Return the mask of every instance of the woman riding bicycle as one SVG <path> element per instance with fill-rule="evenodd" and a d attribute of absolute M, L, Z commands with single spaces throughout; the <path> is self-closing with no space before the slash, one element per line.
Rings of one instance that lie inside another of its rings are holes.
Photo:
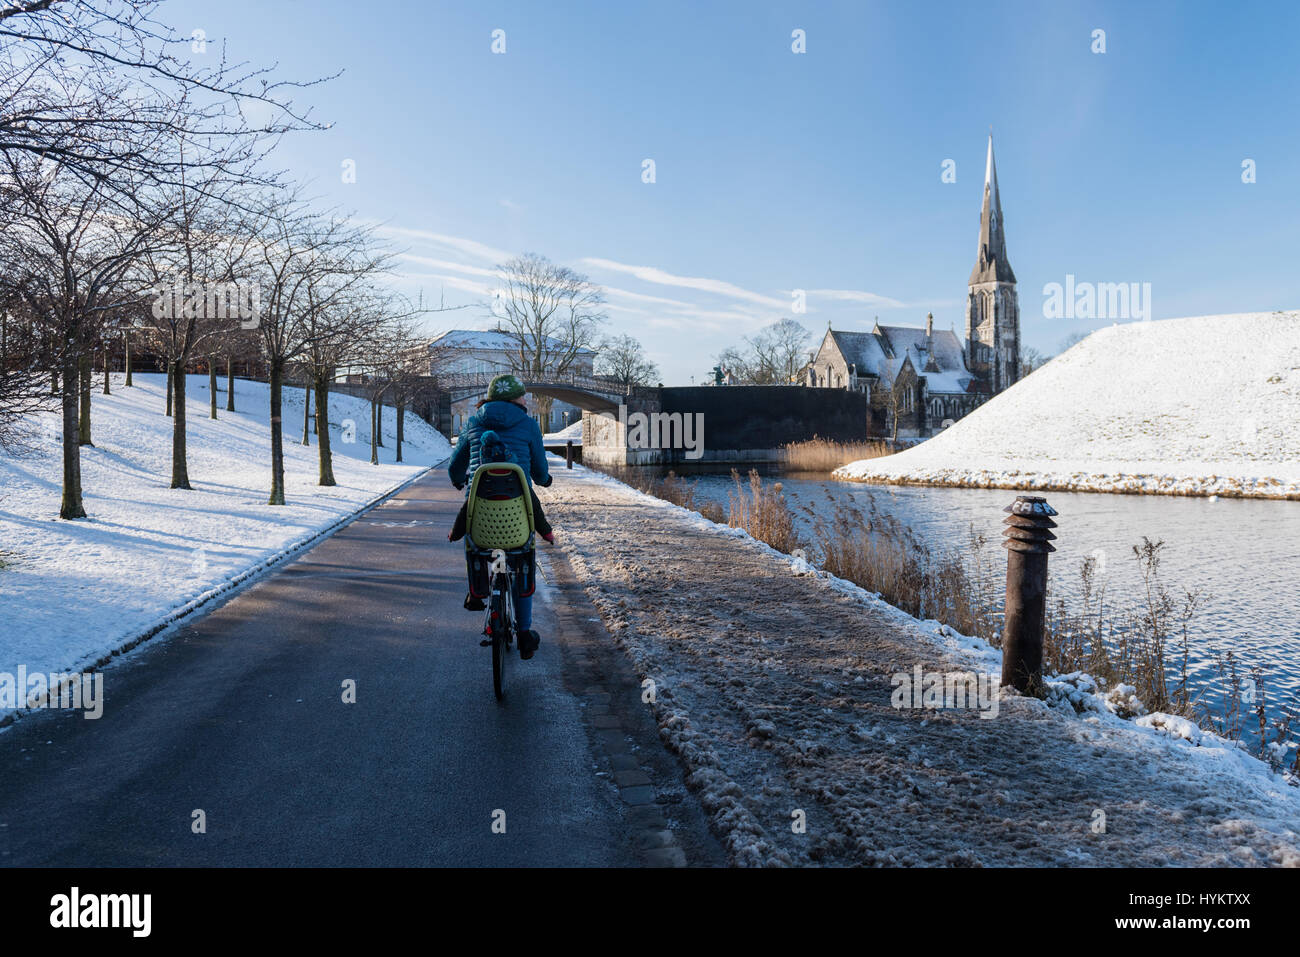
<path fill-rule="evenodd" d="M 461 489 L 471 481 L 475 470 L 483 463 L 483 437 L 486 432 L 499 438 L 510 461 L 519 466 L 530 480 L 529 492 L 532 497 L 535 529 L 548 541 L 553 542 L 553 536 L 530 483 L 548 488 L 552 482 L 547 465 L 541 430 L 526 410 L 524 401 L 525 387 L 514 375 L 497 375 L 489 385 L 486 398 L 462 430 L 448 468 L 448 474 L 454 486 Z M 516 596 L 515 606 L 521 658 L 530 659 L 540 644 L 540 636 L 531 626 L 532 596 Z M 456 540 L 464 536 L 465 507 L 461 513 L 449 538 Z M 466 598 L 466 609 L 483 610 L 482 602 L 471 595 Z"/>

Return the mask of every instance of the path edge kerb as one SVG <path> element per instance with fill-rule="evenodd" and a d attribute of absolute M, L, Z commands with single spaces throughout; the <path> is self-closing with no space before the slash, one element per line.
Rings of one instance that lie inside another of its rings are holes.
<path fill-rule="evenodd" d="M 268 557 L 244 569 L 212 589 L 197 596 L 178 608 L 170 611 L 145 629 L 126 638 L 92 661 L 84 658 L 67 669 L 79 680 L 82 673 L 97 670 L 204 608 L 212 602 L 313 547 L 422 478 L 445 465 L 448 458 L 424 468 L 369 500 L 325 527 L 309 534 Z M 26 704 L 0 717 L 0 730 L 11 725 L 29 712 L 46 710 L 42 704 L 53 694 L 57 698 L 67 685 L 65 680 L 58 688 L 47 689 L 43 696 L 38 697 L 36 705 Z"/>
<path fill-rule="evenodd" d="M 608 782 L 619 794 L 624 825 L 643 864 L 650 867 L 689 867 L 691 862 L 677 838 L 677 829 L 670 825 L 659 798 L 663 791 L 641 768 L 635 756 L 635 747 L 628 746 L 636 730 L 628 725 L 638 717 L 626 706 L 611 711 L 610 706 L 618 689 L 618 674 L 608 674 L 589 652 L 570 647 L 565 653 L 575 655 L 564 678 L 582 688 L 572 693 L 579 700 L 593 755 L 602 757 L 611 766 Z M 552 591 L 547 601 L 559 625 L 568 627 L 575 638 L 581 630 L 580 615 L 596 625 L 594 629 L 608 642 L 603 645 L 610 655 L 603 665 L 613 667 L 637 689 L 641 678 L 620 642 L 609 631 L 600 612 L 592 602 L 585 584 L 575 575 L 566 546 L 561 543 L 555 555 L 539 551 L 539 563 L 545 568 Z M 650 715 L 643 745 L 664 746 L 656 718 Z M 595 618 L 579 612 L 577 596 L 586 601 Z M 592 712 L 594 704 L 602 707 L 601 716 L 613 723 L 603 723 Z M 638 766 L 620 769 L 615 761 L 620 757 Z"/>

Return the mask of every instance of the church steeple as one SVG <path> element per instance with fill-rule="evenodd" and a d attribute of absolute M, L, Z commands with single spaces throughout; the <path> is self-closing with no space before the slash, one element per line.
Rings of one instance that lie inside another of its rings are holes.
<path fill-rule="evenodd" d="M 1012 385 L 1020 378 L 1019 344 L 1020 340 L 1018 300 L 1015 277 L 1007 258 L 1005 234 L 991 132 L 987 149 L 986 169 L 977 260 L 970 276 L 966 309 L 966 356 L 969 369 L 982 380 L 989 393 L 995 394 Z"/>
<path fill-rule="evenodd" d="M 1005 236 L 991 132 L 987 147 L 986 168 L 977 259 L 969 280 L 970 284 L 986 282 L 1017 282 L 1007 257 Z"/>

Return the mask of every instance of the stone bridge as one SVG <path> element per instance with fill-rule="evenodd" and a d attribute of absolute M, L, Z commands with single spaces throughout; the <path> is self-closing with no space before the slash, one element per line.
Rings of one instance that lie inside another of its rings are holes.
<path fill-rule="evenodd" d="M 530 375 L 526 373 L 514 372 L 530 393 L 551 397 L 590 412 L 615 412 L 633 390 L 621 384 L 602 377 L 572 373 Z M 459 373 L 438 376 L 440 387 L 447 392 L 453 403 L 485 394 L 489 384 L 496 373 Z"/>

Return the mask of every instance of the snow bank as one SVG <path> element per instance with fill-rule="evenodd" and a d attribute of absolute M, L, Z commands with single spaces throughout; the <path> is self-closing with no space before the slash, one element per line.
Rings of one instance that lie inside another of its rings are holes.
<path fill-rule="evenodd" d="M 548 433 L 543 437 L 546 444 L 556 444 L 571 440 L 577 445 L 581 445 L 583 438 L 583 424 L 581 419 L 561 430 L 553 433 Z"/>
<path fill-rule="evenodd" d="M 392 407 L 385 409 L 380 466 L 369 465 L 370 415 L 367 401 L 347 395 L 330 396 L 336 488 L 317 486 L 318 448 L 300 445 L 304 391 L 289 386 L 284 395 L 286 506 L 267 506 L 270 478 L 269 387 L 262 383 L 236 381 L 236 413 L 225 412 L 224 378 L 221 382 L 218 421 L 209 420 L 207 377 L 191 375 L 187 390 L 188 462 L 192 491 L 170 490 L 171 419 L 163 415 L 165 376 L 138 373 L 131 389 L 115 374 L 112 396 L 93 393 L 92 436 L 97 446 L 81 450 L 86 521 L 59 521 L 61 463 L 57 414 L 43 413 L 38 446 L 33 453 L 16 459 L 0 455 L 0 578 L 0 673 L 12 674 L 23 664 L 29 674 L 83 669 L 283 553 L 310 539 L 443 459 L 451 451 L 446 439 L 413 414 L 405 418 L 404 464 L 394 464 L 396 418 Z"/>
<path fill-rule="evenodd" d="M 893 456 L 851 463 L 835 472 L 837 478 L 888 483 L 907 483 L 1033 489 L 1234 496 L 1300 499 L 1300 312 L 1276 312 L 1138 322 L 1099 330 L 929 441 Z"/>

